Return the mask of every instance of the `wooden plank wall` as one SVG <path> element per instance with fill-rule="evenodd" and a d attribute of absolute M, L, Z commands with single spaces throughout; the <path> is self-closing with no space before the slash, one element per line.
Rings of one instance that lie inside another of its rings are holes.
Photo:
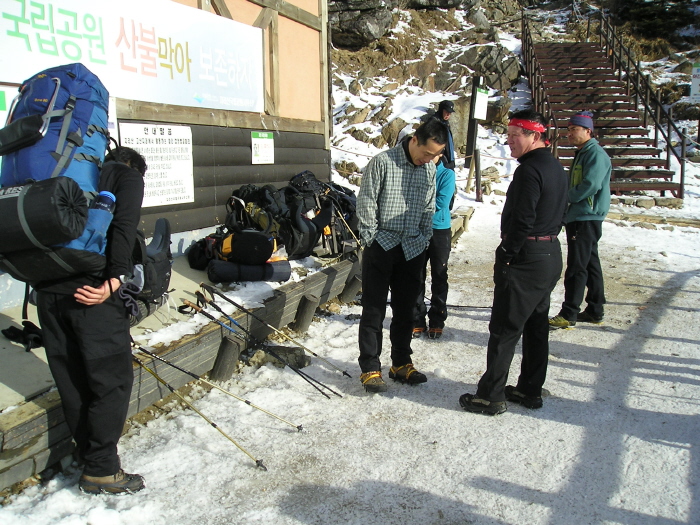
<path fill-rule="evenodd" d="M 152 233 L 156 218 L 165 217 L 170 221 L 173 232 L 183 232 L 222 224 L 226 214 L 225 203 L 233 189 L 245 184 L 285 186 L 292 177 L 301 171 L 310 170 L 321 180 L 330 181 L 330 151 L 326 149 L 324 136 L 320 134 L 282 131 L 275 132 L 274 139 L 275 164 L 265 165 L 251 165 L 251 129 L 220 127 L 204 125 L 191 125 L 193 141 L 194 191 L 195 200 L 191 203 L 151 207 L 142 209 L 142 227 L 149 237 Z M 135 122 L 123 120 L 119 122 Z"/>
<path fill-rule="evenodd" d="M 0 414 L 0 490 L 24 480 L 55 464 L 72 453 L 73 443 L 64 420 L 58 393 L 53 390 L 9 412 Z M 322 304 L 337 296 L 355 273 L 359 271 L 359 263 L 347 260 L 336 263 L 297 282 L 290 282 L 277 289 L 272 297 L 265 301 L 264 306 L 255 310 L 255 314 L 273 326 L 282 327 L 294 321 L 301 297 L 309 293 L 319 296 Z M 167 347 L 158 350 L 158 354 L 170 361 L 199 375 L 211 370 L 225 331 L 218 324 L 210 323 L 196 334 L 187 336 Z M 171 393 L 152 376 L 136 365 L 133 389 L 128 413 L 131 417 Z M 191 381 L 191 377 L 163 363 L 144 357 L 144 362 L 175 388 L 179 388 Z M 239 312 L 234 318 L 251 331 L 256 338 L 263 339 L 272 331 L 249 316 Z"/>

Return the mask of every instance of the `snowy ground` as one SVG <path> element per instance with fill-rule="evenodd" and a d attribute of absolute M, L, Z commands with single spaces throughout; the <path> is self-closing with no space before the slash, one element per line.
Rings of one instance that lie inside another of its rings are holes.
<path fill-rule="evenodd" d="M 130 497 L 84 496 L 76 489 L 77 473 L 58 476 L 45 486 L 30 488 L 0 510 L 0 524 L 231 524 L 236 523 L 321 524 L 335 523 L 436 524 L 681 524 L 697 523 L 700 429 L 698 413 L 700 358 L 697 300 L 700 289 L 697 230 L 652 231 L 606 223 L 602 249 L 609 299 L 604 326 L 581 326 L 551 334 L 551 364 L 546 388 L 551 392 L 542 409 L 534 412 L 515 405 L 498 418 L 467 413 L 458 408 L 458 395 L 472 391 L 484 367 L 491 292 L 491 254 L 497 243 L 499 205 L 479 204 L 467 234 L 461 240 L 451 259 L 450 313 L 444 338 L 438 342 L 423 340 L 414 343 L 414 362 L 429 375 L 429 383 L 414 388 L 392 383 L 385 395 L 368 395 L 359 387 L 357 361 L 357 306 L 344 307 L 340 314 L 317 319 L 303 343 L 353 376 L 350 380 L 316 358 L 307 371 L 345 396 L 326 400 L 290 371 L 267 366 L 260 369 L 247 368 L 224 387 L 305 429 L 301 433 L 215 390 L 199 399 L 195 405 L 269 468 L 265 473 L 191 410 L 177 410 L 130 432 L 119 444 L 125 468 L 145 475 L 148 489 Z M 560 285 L 553 296 L 553 312 L 563 296 Z M 520 358 L 516 355 L 511 376 L 516 377 Z"/>
<path fill-rule="evenodd" d="M 452 253 L 448 320 L 444 338 L 438 342 L 421 339 L 414 343 L 414 361 L 430 380 L 417 388 L 390 383 L 387 394 L 369 396 L 360 387 L 357 360 L 357 306 L 344 306 L 339 314 L 319 317 L 301 342 L 353 376 L 351 380 L 316 358 L 306 371 L 344 395 L 327 400 L 292 372 L 267 365 L 259 369 L 248 367 L 223 387 L 305 429 L 300 432 L 220 392 L 195 391 L 196 407 L 269 468 L 266 473 L 191 410 L 175 409 L 142 427 L 134 427 L 119 444 L 125 470 L 144 474 L 148 488 L 130 497 L 84 496 L 77 490 L 78 471 L 59 475 L 45 485 L 28 488 L 0 510 L 0 524 L 178 525 L 183 524 L 533 524 L 563 525 L 578 524 L 670 525 L 700 523 L 700 332 L 697 302 L 700 292 L 700 229 L 684 228 L 650 230 L 623 223 L 605 223 L 601 248 L 608 300 L 604 326 L 581 325 L 551 334 L 551 357 L 544 408 L 533 411 L 515 405 L 498 418 L 465 413 L 456 401 L 463 392 L 473 392 L 484 367 L 492 289 L 492 254 L 498 242 L 499 221 L 504 197 L 489 195 L 479 204 L 462 192 L 458 204 L 476 207 L 469 229 Z M 499 139 L 481 129 L 479 143 L 486 160 L 506 175 L 516 168 Z M 688 203 L 681 216 L 699 219 L 700 167 L 688 165 Z M 552 297 L 552 314 L 556 314 L 564 293 L 560 282 Z M 178 329 L 174 326 L 157 335 L 164 341 Z M 519 352 L 513 362 L 512 381 L 518 376 Z M 506 176 L 496 188 L 505 189 L 510 179 Z M 349 154 L 335 150 L 334 161 Z"/>

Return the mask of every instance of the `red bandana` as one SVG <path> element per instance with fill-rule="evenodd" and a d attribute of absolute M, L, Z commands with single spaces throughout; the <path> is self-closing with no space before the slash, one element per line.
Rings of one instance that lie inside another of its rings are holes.
<path fill-rule="evenodd" d="M 526 130 L 534 131 L 544 133 L 546 129 L 543 125 L 537 122 L 521 119 L 510 119 L 508 126 L 516 126 Z"/>

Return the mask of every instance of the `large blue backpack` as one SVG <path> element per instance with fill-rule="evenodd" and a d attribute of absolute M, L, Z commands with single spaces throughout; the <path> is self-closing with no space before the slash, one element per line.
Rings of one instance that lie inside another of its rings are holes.
<path fill-rule="evenodd" d="M 0 224 L 4 230 L 0 241 L 0 268 L 19 280 L 31 283 L 62 278 L 81 273 L 98 274 L 105 268 L 104 243 L 96 252 L 94 246 L 83 246 L 74 239 L 90 239 L 85 233 L 90 217 L 102 210 L 89 209 L 91 200 L 97 194 L 100 170 L 109 139 L 107 129 L 108 92 L 98 78 L 79 62 L 47 69 L 26 80 L 19 89 L 19 94 L 12 104 L 7 126 L 0 131 L 0 152 L 3 156 L 0 174 Z"/>

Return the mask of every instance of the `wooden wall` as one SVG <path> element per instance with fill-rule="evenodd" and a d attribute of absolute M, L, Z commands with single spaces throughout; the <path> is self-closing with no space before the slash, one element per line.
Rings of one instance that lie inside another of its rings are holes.
<path fill-rule="evenodd" d="M 225 204 L 233 189 L 245 184 L 285 186 L 292 177 L 303 170 L 310 170 L 321 180 L 330 180 L 330 152 L 324 146 L 325 141 L 323 134 L 282 131 L 276 132 L 274 138 L 275 148 L 275 165 L 251 165 L 251 129 L 221 127 L 205 125 L 192 125 L 195 201 L 190 203 L 144 208 L 142 212 L 142 227 L 149 236 L 157 218 L 164 217 L 170 221 L 173 232 L 181 232 L 214 226 L 222 223 L 225 217 Z"/>

